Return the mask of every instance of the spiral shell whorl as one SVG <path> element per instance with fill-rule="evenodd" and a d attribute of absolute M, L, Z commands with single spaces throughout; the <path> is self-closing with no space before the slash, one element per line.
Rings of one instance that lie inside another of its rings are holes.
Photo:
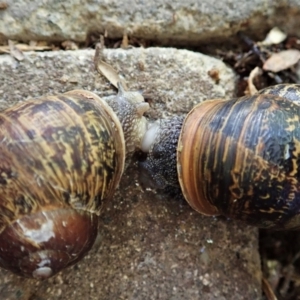
<path fill-rule="evenodd" d="M 112 97 L 106 98 L 107 103 L 111 107 L 118 117 L 120 121 L 124 134 L 126 150 L 126 157 L 130 158 L 134 151 L 141 148 L 142 140 L 147 128 L 147 123 L 146 119 L 143 115 L 149 108 L 149 104 L 145 102 L 143 96 L 138 92 L 134 91 L 125 91 L 120 83 L 118 84 L 119 91 L 117 95 Z"/>
<path fill-rule="evenodd" d="M 45 279 L 51 277 L 64 268 L 73 265 L 83 257 L 90 249 L 94 243 L 97 235 L 97 231 L 98 219 L 96 214 L 92 214 L 83 210 L 65 209 L 60 208 L 53 210 L 46 210 L 33 214 L 21 217 L 6 228 L 0 235 L 0 266 L 20 275 L 27 277 L 32 277 L 38 279 Z"/>
<path fill-rule="evenodd" d="M 0 138 L 1 142 L 0 161 L 0 225 L 1 243 L 6 243 L 5 237 L 13 236 L 9 244 L 0 247 L 3 253 L 9 253 L 14 244 L 20 250 L 11 250 L 16 253 L 25 248 L 22 234 L 25 234 L 25 243 L 33 253 L 20 252 L 36 261 L 32 256 L 39 249 L 48 252 L 47 245 L 55 262 L 56 256 L 51 251 L 55 251 L 56 236 L 60 236 L 59 229 L 53 229 L 54 234 L 51 240 L 51 245 L 43 243 L 32 249 L 27 239 L 28 230 L 21 230 L 19 224 L 24 221 L 30 227 L 30 217 L 34 219 L 32 227 L 36 230 L 42 230 L 44 223 L 43 214 L 47 214 L 47 224 L 54 223 L 53 228 L 58 228 L 57 220 L 51 218 L 56 218 L 60 215 L 59 211 L 68 212 L 60 222 L 60 227 L 64 227 L 63 220 L 68 221 L 68 213 L 73 221 L 68 222 L 76 225 L 75 219 L 77 215 L 79 227 L 75 230 L 70 229 L 74 235 L 74 243 L 84 243 L 77 246 L 88 251 L 95 239 L 96 218 L 99 214 L 104 202 L 111 199 L 122 175 L 125 159 L 125 142 L 120 122 L 109 106 L 95 94 L 85 91 L 78 90 L 54 96 L 47 96 L 27 101 L 0 113 Z M 61 266 L 71 264 L 79 254 L 80 258 L 85 254 L 78 250 L 80 253 L 63 254 L 64 258 L 57 258 L 63 262 Z M 64 240 L 68 240 L 69 230 L 63 231 L 65 236 L 58 237 L 64 246 Z M 5 268 L 9 268 L 10 263 L 5 261 L 0 252 L 1 261 Z M 53 267 L 51 275 L 58 271 L 60 267 Z M 34 267 L 27 267 L 33 272 Z M 27 271 L 22 275 L 29 276 Z"/>
<path fill-rule="evenodd" d="M 208 101 L 198 105 L 188 115 L 184 123 L 179 142 L 177 159 L 180 184 L 185 197 L 193 208 L 207 215 L 223 215 L 243 220 L 260 227 L 292 228 L 300 226 L 294 222 L 298 218 L 300 206 L 300 188 L 299 184 L 300 172 L 298 165 L 300 157 L 300 107 L 288 100 L 277 96 L 264 94 L 244 97 L 227 101 L 221 100 Z"/>
<path fill-rule="evenodd" d="M 259 93 L 256 94 L 266 94 L 278 96 L 282 98 L 288 99 L 290 101 L 295 103 L 296 104 L 300 105 L 300 84 L 279 84 L 274 86 L 268 87 L 257 92 Z"/>

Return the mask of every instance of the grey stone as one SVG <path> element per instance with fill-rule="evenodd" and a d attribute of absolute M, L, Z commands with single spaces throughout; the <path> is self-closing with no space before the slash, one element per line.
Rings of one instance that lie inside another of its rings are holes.
<path fill-rule="evenodd" d="M 233 36 L 240 30 L 245 31 L 249 34 L 262 37 L 265 31 L 276 25 L 290 34 L 298 34 L 297 29 L 300 25 L 300 0 L 278 0 L 274 1 L 268 0 L 226 0 L 222 1 L 200 0 L 196 1 L 192 0 L 182 1 L 178 0 L 138 1 L 129 0 L 125 1 L 114 0 L 110 1 L 97 0 L 89 1 L 71 0 L 73 1 L 4 0 L 8 7 L 0 12 L 0 36 L 7 38 L 26 41 L 31 40 L 43 40 L 56 41 L 73 40 L 83 43 L 90 34 L 106 32 L 108 37 L 118 39 L 122 37 L 125 30 L 132 36 L 139 39 L 151 40 L 166 45 L 174 44 L 186 45 L 198 45 L 202 42 L 214 41 L 223 42 L 229 37 Z"/>
<path fill-rule="evenodd" d="M 259 299 L 261 295 L 261 274 L 258 247 L 258 230 L 227 219 L 206 217 L 195 212 L 184 202 L 178 201 L 152 190 L 142 190 L 138 182 L 138 173 L 133 162 L 126 171 L 112 201 L 105 207 L 101 216 L 99 238 L 91 252 L 78 264 L 61 272 L 55 277 L 43 282 L 20 279 L 4 270 L 0 270 L 0 298 L 16 299 L 168 299 Z M 235 74 L 219 60 L 184 50 L 149 48 L 150 49 L 108 50 L 104 52 L 105 60 L 122 73 L 131 90 L 143 90 L 151 107 L 148 118 L 152 119 L 186 113 L 195 103 L 211 98 L 227 98 L 232 96 L 235 82 Z M 44 94 L 51 94 L 81 88 L 96 92 L 102 97 L 116 92 L 107 81 L 93 70 L 93 50 L 36 53 L 25 53 L 25 60 L 19 63 L 7 55 L 0 56 L 0 105 L 2 109 L 21 101 Z M 213 69 L 220 75 L 218 83 L 207 74 Z"/>

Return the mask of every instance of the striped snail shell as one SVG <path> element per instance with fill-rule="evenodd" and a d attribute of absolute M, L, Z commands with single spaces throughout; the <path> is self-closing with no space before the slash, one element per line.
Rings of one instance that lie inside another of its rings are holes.
<path fill-rule="evenodd" d="M 145 140 L 143 150 L 149 153 L 146 161 L 140 163 L 143 176 L 152 182 L 152 185 L 177 191 L 179 184 L 183 195 L 194 210 L 206 215 L 223 215 L 227 217 L 242 220 L 257 227 L 280 229 L 291 229 L 300 228 L 300 85 L 282 84 L 261 91 L 254 95 L 230 100 L 217 99 L 203 102 L 192 109 L 185 118 L 177 117 L 173 119 L 160 121 L 151 127 L 145 135 Z"/>
<path fill-rule="evenodd" d="M 52 96 L 46 96 L 26 101 L 0 112 L 0 266 L 22 276 L 43 279 L 51 277 L 62 269 L 78 262 L 91 248 L 97 235 L 98 227 L 98 217 L 105 202 L 111 199 L 119 183 L 124 167 L 126 150 L 133 151 L 137 138 L 145 127 L 143 113 L 148 107 L 141 97 L 132 92 L 125 92 L 119 85 L 119 94 L 109 100 L 113 103 L 118 103 L 121 108 L 126 104 L 127 110 L 120 109 L 114 112 L 106 102 L 93 93 L 81 90 L 77 90 Z M 129 147 L 124 146 L 127 139 Z"/>

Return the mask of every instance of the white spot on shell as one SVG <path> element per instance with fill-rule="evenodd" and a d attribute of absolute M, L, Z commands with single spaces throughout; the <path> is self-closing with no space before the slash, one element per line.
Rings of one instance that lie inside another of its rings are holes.
<path fill-rule="evenodd" d="M 43 252 L 39 252 L 38 254 L 41 259 L 41 260 L 38 264 L 39 267 L 41 268 L 45 266 L 46 265 L 51 263 L 51 261 L 47 255 Z"/>
<path fill-rule="evenodd" d="M 290 157 L 289 149 L 289 145 L 287 143 L 285 146 L 284 152 L 284 156 L 285 160 L 289 159 Z"/>
<path fill-rule="evenodd" d="M 32 276 L 35 278 L 49 278 L 52 274 L 53 272 L 51 268 L 47 267 L 41 267 L 39 268 L 34 271 L 33 270 Z"/>
<path fill-rule="evenodd" d="M 26 225 L 19 220 L 17 221 L 19 225 L 24 233 L 24 236 L 30 239 L 36 243 L 46 242 L 50 240 L 51 238 L 56 236 L 55 235 L 54 230 L 53 231 L 54 224 L 52 220 L 47 218 L 47 215 L 44 214 L 45 218 L 43 220 L 43 225 L 42 223 L 39 229 L 33 229 L 26 227 Z"/>

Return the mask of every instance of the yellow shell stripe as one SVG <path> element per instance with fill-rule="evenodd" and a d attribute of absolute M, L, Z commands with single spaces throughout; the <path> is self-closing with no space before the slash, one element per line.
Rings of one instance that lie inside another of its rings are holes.
<path fill-rule="evenodd" d="M 34 100 L 29 100 L 0 114 L 0 172 L 0 228 L 24 214 L 42 209 L 50 209 L 69 206 L 98 213 L 104 198 L 109 198 L 118 184 L 124 167 L 125 152 L 124 139 L 119 121 L 116 116 L 107 116 L 111 112 L 107 104 L 96 103 L 100 98 L 93 94 L 79 91 L 72 91 L 72 93 L 61 95 L 44 97 Z"/>
<path fill-rule="evenodd" d="M 280 226 L 289 226 L 286 222 L 291 214 L 296 214 L 291 205 L 292 200 L 300 198 L 300 190 L 298 162 L 300 158 L 300 110 L 296 100 L 291 102 L 287 99 L 280 98 L 276 95 L 256 95 L 226 101 L 222 100 L 213 100 L 204 102 L 193 108 L 185 120 L 179 140 L 177 156 L 177 164 L 180 184 L 185 197 L 192 207 L 204 214 L 211 215 L 223 214 L 227 216 L 240 218 L 264 227 L 271 227 L 276 223 Z M 283 93 L 281 87 L 279 92 Z"/>

